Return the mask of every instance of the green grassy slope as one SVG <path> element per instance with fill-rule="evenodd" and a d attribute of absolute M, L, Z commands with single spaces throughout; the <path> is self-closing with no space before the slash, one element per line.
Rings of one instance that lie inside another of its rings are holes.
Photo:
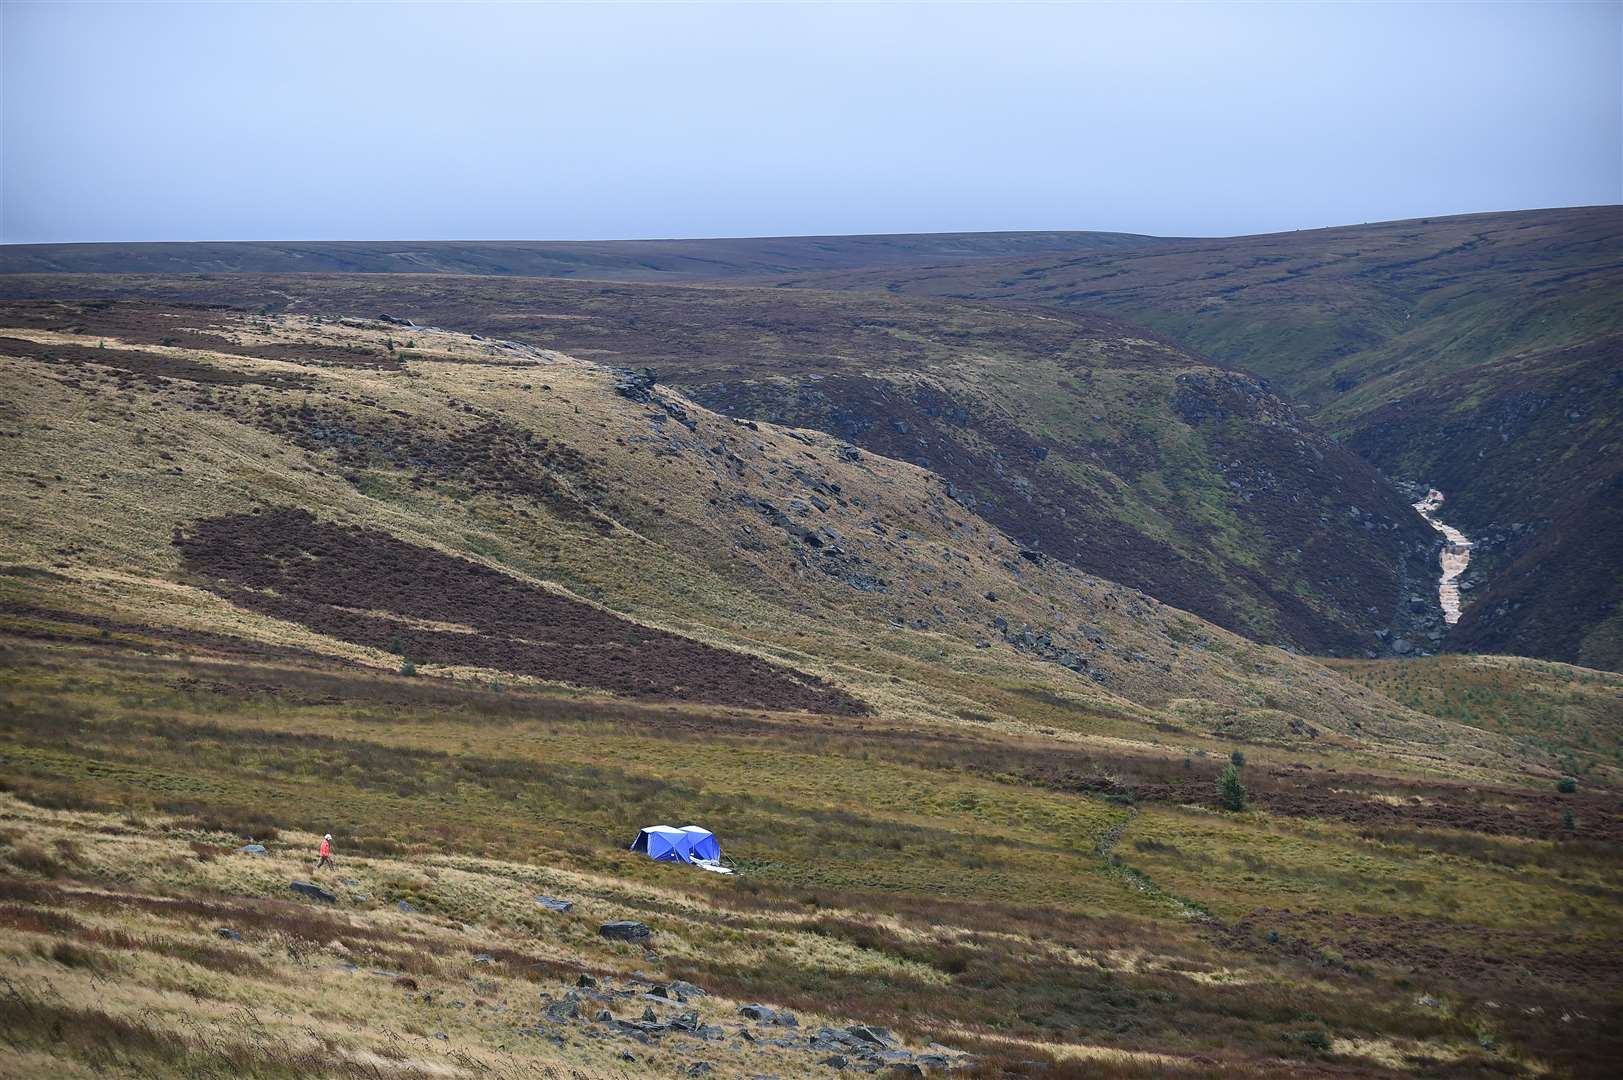
<path fill-rule="evenodd" d="M 1326 661 L 1333 669 L 1408 706 L 1444 718 L 1561 749 L 1567 773 L 1585 783 L 1592 776 L 1602 782 L 1614 782 L 1623 766 L 1623 675 L 1550 662 L 1499 656 L 1442 656 L 1422 659 L 1338 660 Z"/>

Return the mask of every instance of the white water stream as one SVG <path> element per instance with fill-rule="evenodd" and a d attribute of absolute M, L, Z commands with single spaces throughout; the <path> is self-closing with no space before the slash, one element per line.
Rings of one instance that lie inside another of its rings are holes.
<path fill-rule="evenodd" d="M 1445 501 L 1444 493 L 1431 488 L 1425 498 L 1412 505 L 1433 527 L 1444 535 L 1446 541 L 1440 556 L 1439 598 L 1443 609 L 1445 623 L 1452 626 L 1459 621 L 1461 610 L 1459 580 L 1468 566 L 1473 545 L 1461 531 L 1442 522 L 1436 513 Z"/>

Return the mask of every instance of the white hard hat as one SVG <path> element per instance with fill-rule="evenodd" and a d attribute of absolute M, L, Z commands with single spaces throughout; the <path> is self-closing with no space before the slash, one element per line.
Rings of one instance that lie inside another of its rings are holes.
<path fill-rule="evenodd" d="M 331 834 L 329 833 L 324 835 L 324 839 L 329 840 L 333 838 Z"/>

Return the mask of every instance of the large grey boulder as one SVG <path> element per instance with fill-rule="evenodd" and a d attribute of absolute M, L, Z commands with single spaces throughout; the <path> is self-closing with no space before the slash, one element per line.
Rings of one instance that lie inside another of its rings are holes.
<path fill-rule="evenodd" d="M 310 898 L 327 903 L 336 903 L 338 898 L 335 894 L 313 883 L 294 879 L 289 885 L 292 890 Z"/>

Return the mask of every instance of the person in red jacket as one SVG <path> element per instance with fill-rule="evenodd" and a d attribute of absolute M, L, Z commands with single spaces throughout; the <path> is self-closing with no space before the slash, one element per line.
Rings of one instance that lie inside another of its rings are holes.
<path fill-rule="evenodd" d="M 331 857 L 331 847 L 332 835 L 329 833 L 324 835 L 320 845 L 319 854 L 319 860 L 317 869 L 333 865 L 333 861 Z"/>

